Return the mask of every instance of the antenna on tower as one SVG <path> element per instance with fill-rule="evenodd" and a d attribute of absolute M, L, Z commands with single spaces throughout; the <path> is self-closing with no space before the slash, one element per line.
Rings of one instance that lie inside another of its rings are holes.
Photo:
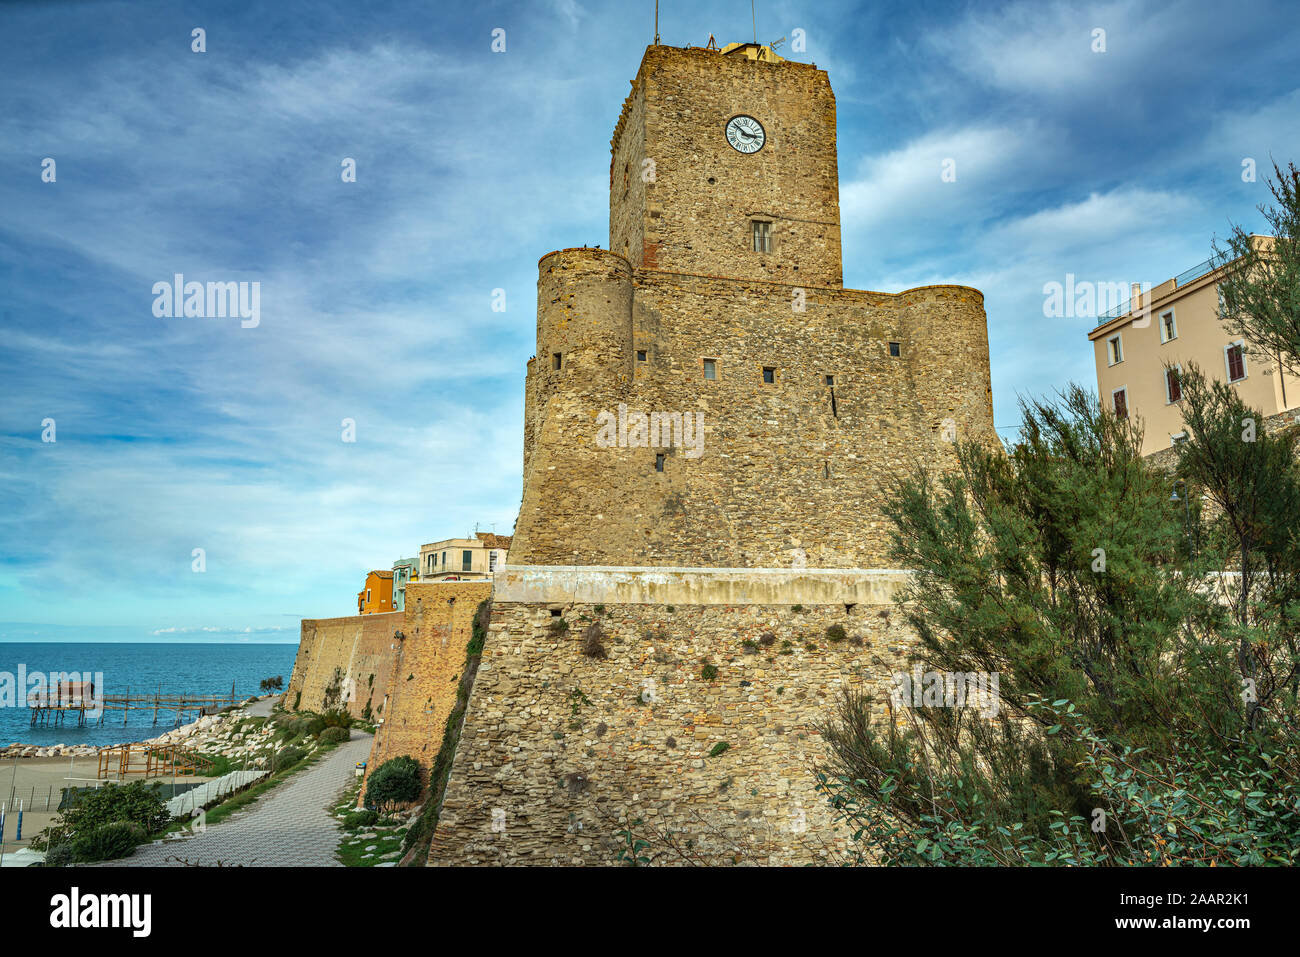
<path fill-rule="evenodd" d="M 756 17 L 754 0 L 751 0 L 751 15 L 754 39 L 754 43 L 757 44 Z"/>
<path fill-rule="evenodd" d="M 658 0 L 655 0 L 654 36 L 654 45 L 660 45 L 660 38 L 658 24 L 658 17 L 659 5 Z"/>
<path fill-rule="evenodd" d="M 777 40 L 772 42 L 768 45 L 770 49 L 774 52 L 780 45 L 786 41 L 786 37 L 783 37 Z"/>

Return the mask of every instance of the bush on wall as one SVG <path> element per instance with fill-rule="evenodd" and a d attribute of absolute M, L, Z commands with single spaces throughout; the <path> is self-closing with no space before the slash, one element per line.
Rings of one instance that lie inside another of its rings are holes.
<path fill-rule="evenodd" d="M 383 810 L 390 810 L 400 804 L 413 802 L 419 799 L 422 788 L 422 773 L 419 765 L 414 758 L 404 755 L 385 762 L 372 774 L 366 787 L 365 800 L 367 807 Z"/>

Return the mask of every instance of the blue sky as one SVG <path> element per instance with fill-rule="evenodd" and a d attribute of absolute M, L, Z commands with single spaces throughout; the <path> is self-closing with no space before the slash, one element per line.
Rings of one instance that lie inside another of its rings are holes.
<path fill-rule="evenodd" d="M 296 640 L 298 618 L 349 614 L 365 571 L 416 553 L 422 543 L 479 529 L 510 532 L 520 499 L 524 367 L 534 348 L 536 260 L 551 248 L 608 242 L 608 139 L 652 28 L 652 1 L 485 3 L 455 13 L 433 3 L 281 3 L 15 3 L 0 8 L 0 640 Z M 1042 286 L 1050 281 L 1159 282 L 1204 260 L 1230 220 L 1257 229 L 1268 161 L 1300 158 L 1300 83 L 1290 2 L 1147 2 L 1079 3 L 818 3 L 758 3 L 758 37 L 768 41 L 803 29 L 808 49 L 788 55 L 826 68 L 837 96 L 845 286 L 890 291 L 941 281 L 973 285 L 987 294 L 996 423 L 1014 435 L 1017 393 L 1046 393 L 1072 379 L 1095 384 L 1085 318 L 1045 319 Z M 261 321 L 155 318 L 152 285 L 178 273 L 200 281 L 261 282 Z M 661 40 L 676 46 L 751 38 L 749 3 L 661 0 Z M 205 28 L 207 53 L 191 52 L 192 28 Z M 1246 157 L 1260 164 L 1259 182 L 1241 181 Z M 357 182 L 341 182 L 343 158 L 357 160 Z M 56 182 L 41 182 L 43 158 L 56 159 Z M 1106 53 L 1091 51 L 1093 29 L 1106 30 Z M 356 420 L 356 442 L 341 441 L 343 418 Z M 506 30 L 506 52 L 491 52 L 493 29 Z M 205 549 L 207 571 L 192 572 L 192 549 Z M 55 419 L 57 442 L 41 442 L 44 419 Z M 506 289 L 506 311 L 491 310 L 495 288 Z M 955 183 L 938 175 L 947 158 L 955 160 Z"/>

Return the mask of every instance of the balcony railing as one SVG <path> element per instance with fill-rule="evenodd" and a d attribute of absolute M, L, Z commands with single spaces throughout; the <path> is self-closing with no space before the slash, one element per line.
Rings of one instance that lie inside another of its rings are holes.
<path fill-rule="evenodd" d="M 1174 277 L 1174 289 L 1179 288 L 1214 271 L 1216 267 L 1215 259 L 1212 257 L 1203 262 Z M 1097 326 L 1102 325 L 1131 311 L 1131 298 L 1098 317 Z"/>

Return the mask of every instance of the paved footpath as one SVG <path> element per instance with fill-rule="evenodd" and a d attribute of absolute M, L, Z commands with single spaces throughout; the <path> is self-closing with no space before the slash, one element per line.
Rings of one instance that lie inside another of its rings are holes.
<path fill-rule="evenodd" d="M 102 866 L 183 866 L 184 862 L 197 866 L 284 866 L 329 867 L 343 866 L 334 857 L 341 836 L 337 820 L 327 811 L 335 804 L 341 791 L 354 779 L 355 764 L 367 759 L 373 738 L 354 729 L 352 740 L 341 744 L 320 761 L 300 771 L 249 806 L 201 833 L 184 839 L 157 842 L 139 847 L 132 856 Z"/>
<path fill-rule="evenodd" d="M 243 711 L 243 717 L 270 717 L 274 706 L 279 701 L 281 696 L 277 694 L 270 694 L 265 697 L 247 706 Z"/>

